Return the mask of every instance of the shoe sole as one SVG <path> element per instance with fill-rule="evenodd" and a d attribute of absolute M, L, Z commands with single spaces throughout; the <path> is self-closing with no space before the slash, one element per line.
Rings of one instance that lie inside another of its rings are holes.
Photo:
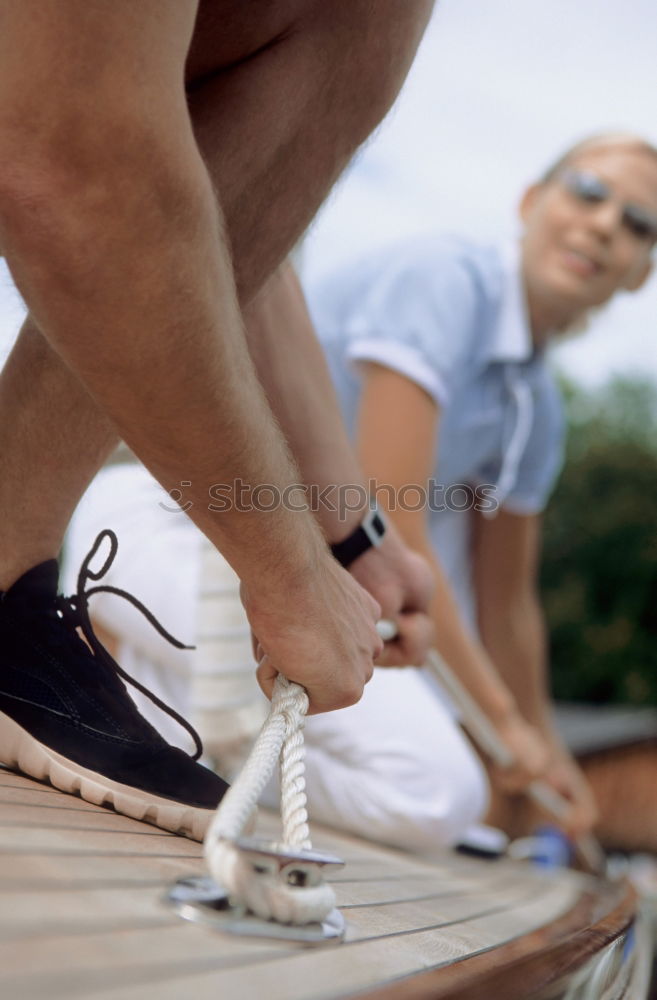
<path fill-rule="evenodd" d="M 0 712 L 0 761 L 34 779 L 48 782 L 60 791 L 78 796 L 96 806 L 111 806 L 116 812 L 197 841 L 202 841 L 214 811 L 177 803 L 113 781 L 98 773 L 85 768 L 67 759 L 38 741 L 11 718 Z"/>

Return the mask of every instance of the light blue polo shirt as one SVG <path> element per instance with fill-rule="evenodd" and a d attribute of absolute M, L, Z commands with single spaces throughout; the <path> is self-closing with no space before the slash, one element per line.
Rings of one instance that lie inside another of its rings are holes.
<path fill-rule="evenodd" d="M 425 237 L 383 250 L 306 289 L 310 310 L 326 354 L 345 419 L 354 434 L 360 390 L 359 362 L 377 362 L 403 374 L 423 388 L 441 408 L 433 478 L 445 488 L 463 483 L 473 488 L 494 487 L 490 494 L 498 505 L 516 514 L 534 514 L 543 510 L 562 461 L 564 426 L 560 396 L 543 354 L 535 351 L 531 340 L 520 273 L 518 248 L 481 246 L 457 238 Z M 471 521 L 468 510 L 430 510 L 429 533 L 467 618 L 473 615 L 469 552 Z M 455 506 L 467 504 L 466 492 L 451 491 Z"/>

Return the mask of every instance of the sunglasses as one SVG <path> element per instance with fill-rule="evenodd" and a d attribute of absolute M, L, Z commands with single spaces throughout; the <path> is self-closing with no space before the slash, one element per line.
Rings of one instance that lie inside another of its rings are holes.
<path fill-rule="evenodd" d="M 596 205 L 613 199 L 613 193 L 608 184 L 591 171 L 565 168 L 558 174 L 557 178 L 568 192 L 581 203 L 589 205 Z M 657 216 L 652 214 L 640 206 L 632 203 L 622 204 L 622 222 L 625 227 L 633 236 L 642 241 L 653 242 L 657 240 Z"/>

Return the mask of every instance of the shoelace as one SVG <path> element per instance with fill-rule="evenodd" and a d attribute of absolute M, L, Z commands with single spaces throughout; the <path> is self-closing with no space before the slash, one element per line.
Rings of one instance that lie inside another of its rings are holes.
<path fill-rule="evenodd" d="M 101 580 L 109 570 L 118 551 L 118 538 L 111 529 L 104 529 L 98 535 L 90 551 L 82 563 L 77 580 L 77 592 L 69 598 L 59 594 L 56 600 L 56 608 L 67 623 L 74 628 L 80 628 L 96 656 L 120 677 L 150 699 L 152 703 L 175 720 L 193 739 L 196 751 L 192 756 L 192 760 L 198 760 L 203 751 L 199 735 L 189 722 L 147 688 L 127 673 L 114 659 L 101 643 L 93 631 L 88 609 L 88 598 L 98 593 L 110 593 L 125 599 L 141 612 L 161 636 L 177 649 L 194 649 L 173 637 L 141 602 L 127 591 L 108 585 L 87 587 L 87 582 Z M 106 538 L 110 542 L 110 552 L 99 570 L 93 571 L 90 565 Z"/>

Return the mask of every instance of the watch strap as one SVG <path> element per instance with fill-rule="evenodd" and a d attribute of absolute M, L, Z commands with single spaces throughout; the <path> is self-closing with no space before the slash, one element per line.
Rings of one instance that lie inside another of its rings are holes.
<path fill-rule="evenodd" d="M 386 523 L 383 516 L 376 506 L 370 509 L 357 527 L 347 538 L 330 546 L 333 555 L 344 568 L 348 568 L 356 559 L 370 548 L 380 545 L 385 535 L 386 529 Z"/>

